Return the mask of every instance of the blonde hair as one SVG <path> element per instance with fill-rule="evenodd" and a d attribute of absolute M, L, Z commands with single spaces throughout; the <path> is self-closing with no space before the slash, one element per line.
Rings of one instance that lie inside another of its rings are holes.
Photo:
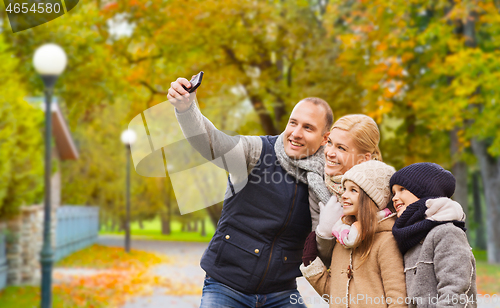
<path fill-rule="evenodd" d="M 380 133 L 377 124 L 371 117 L 361 114 L 354 114 L 352 115 L 347 115 L 340 118 L 333 124 L 332 130 L 336 128 L 349 132 L 352 135 L 354 144 L 358 150 L 359 150 L 363 153 L 369 153 L 372 155 L 372 159 L 382 161 L 382 156 L 378 144 L 380 140 Z"/>

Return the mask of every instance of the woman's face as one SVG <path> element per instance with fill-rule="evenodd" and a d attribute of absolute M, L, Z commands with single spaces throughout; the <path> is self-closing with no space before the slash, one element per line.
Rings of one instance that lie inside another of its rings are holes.
<path fill-rule="evenodd" d="M 342 175 L 355 165 L 372 158 L 370 153 L 362 153 L 359 149 L 354 146 L 353 138 L 349 132 L 334 127 L 329 135 L 327 144 L 325 146 L 325 174 L 332 176 Z"/>

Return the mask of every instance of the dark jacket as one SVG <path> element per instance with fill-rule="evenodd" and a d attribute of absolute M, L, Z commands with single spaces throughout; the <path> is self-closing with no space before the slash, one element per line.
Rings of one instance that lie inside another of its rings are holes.
<path fill-rule="evenodd" d="M 232 197 L 224 201 L 222 213 L 215 233 L 201 260 L 201 266 L 208 275 L 236 290 L 249 294 L 263 294 L 288 290 L 296 288 L 296 277 L 301 276 L 299 268 L 305 239 L 311 230 L 311 218 L 308 199 L 308 187 L 290 175 L 279 165 L 274 148 L 277 136 L 261 136 L 263 144 L 262 151 L 259 161 L 248 176 L 248 182 L 242 190 Z"/>

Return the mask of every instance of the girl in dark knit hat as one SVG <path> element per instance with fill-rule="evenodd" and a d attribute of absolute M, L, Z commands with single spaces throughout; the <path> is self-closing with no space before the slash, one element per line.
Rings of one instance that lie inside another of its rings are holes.
<path fill-rule="evenodd" d="M 442 212 L 436 215 L 429 213 L 428 202 L 439 197 L 451 198 L 455 189 L 455 178 L 450 172 L 433 163 L 416 163 L 408 166 L 398 171 L 391 177 L 390 184 L 393 195 L 392 199 L 398 218 L 392 230 L 400 251 L 404 256 L 405 274 L 408 297 L 411 301 L 408 307 L 439 307 L 443 306 L 464 307 L 477 307 L 476 296 L 476 281 L 475 260 L 465 234 L 465 226 L 463 221 L 453 220 L 456 216 L 451 213 Z"/>

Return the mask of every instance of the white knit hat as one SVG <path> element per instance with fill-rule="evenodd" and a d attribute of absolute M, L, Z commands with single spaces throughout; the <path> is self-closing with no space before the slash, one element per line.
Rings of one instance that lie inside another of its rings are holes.
<path fill-rule="evenodd" d="M 342 186 L 345 181 L 349 180 L 357 184 L 376 204 L 379 210 L 383 210 L 390 201 L 391 195 L 389 183 L 391 176 L 397 171 L 392 167 L 380 161 L 374 160 L 370 160 L 354 166 L 343 175 L 342 182 Z"/>

